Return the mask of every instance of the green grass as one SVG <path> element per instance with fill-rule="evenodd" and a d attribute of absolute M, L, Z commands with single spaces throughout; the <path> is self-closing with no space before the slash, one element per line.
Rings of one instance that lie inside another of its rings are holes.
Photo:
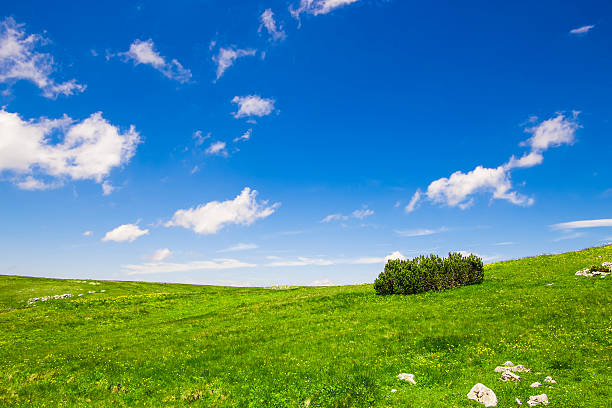
<path fill-rule="evenodd" d="M 479 381 L 496 391 L 500 407 L 515 407 L 516 396 L 526 404 L 529 395 L 547 393 L 551 407 L 609 407 L 612 400 L 610 373 L 612 368 L 611 275 L 604 279 L 573 276 L 577 270 L 612 259 L 612 245 L 567 254 L 536 257 L 487 265 L 484 283 L 443 292 L 404 296 L 376 296 L 371 285 L 316 288 L 299 287 L 282 290 L 103 281 L 97 286 L 65 280 L 0 276 L 0 406 L 56 407 L 61 406 L 104 407 L 176 406 L 263 407 L 482 407 L 466 399 L 467 391 Z M 508 360 L 534 369 L 518 383 L 501 383 L 493 369 Z M 107 291 L 27 306 L 28 297 L 103 290 Z M 558 382 L 552 390 L 546 387 L 533 390 L 528 384 L 552 375 Z M 400 382 L 396 377 L 401 372 L 414 373 L 417 385 Z"/>

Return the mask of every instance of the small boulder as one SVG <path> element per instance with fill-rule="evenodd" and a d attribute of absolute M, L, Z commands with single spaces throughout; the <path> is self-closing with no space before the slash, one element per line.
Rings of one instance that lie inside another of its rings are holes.
<path fill-rule="evenodd" d="M 530 387 L 532 388 L 536 388 L 542 385 L 542 384 L 538 382 L 535 382 L 531 384 Z"/>
<path fill-rule="evenodd" d="M 548 398 L 546 394 L 542 394 L 540 395 L 534 396 L 530 396 L 529 398 L 528 405 L 532 407 L 540 404 L 547 405 L 549 404 Z"/>
<path fill-rule="evenodd" d="M 497 407 L 497 398 L 495 394 L 492 390 L 480 383 L 473 386 L 469 393 L 467 394 L 467 398 L 478 402 L 482 404 L 486 407 Z"/>
<path fill-rule="evenodd" d="M 544 382 L 548 382 L 554 384 L 556 383 L 556 379 L 555 381 L 551 376 L 547 376 L 544 380 Z"/>
<path fill-rule="evenodd" d="M 521 403 L 520 399 L 516 398 L 515 400 L 517 404 L 517 405 L 521 406 L 522 405 L 522 401 Z"/>
<path fill-rule="evenodd" d="M 515 365 L 510 361 L 506 361 L 504 364 L 505 367 L 511 367 Z"/>
<path fill-rule="evenodd" d="M 401 380 L 406 381 L 412 384 L 416 384 L 416 383 L 414 379 L 414 374 L 400 373 L 397 377 Z"/>
<path fill-rule="evenodd" d="M 520 376 L 509 371 L 507 371 L 503 373 L 500 379 L 502 381 L 518 381 L 520 380 Z"/>

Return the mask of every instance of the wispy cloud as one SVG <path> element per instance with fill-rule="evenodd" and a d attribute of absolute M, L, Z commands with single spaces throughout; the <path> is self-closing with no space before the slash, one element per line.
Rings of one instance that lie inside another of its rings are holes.
<path fill-rule="evenodd" d="M 554 239 L 553 238 L 553 242 L 557 242 L 565 240 L 576 239 L 584 236 L 585 234 L 582 232 L 576 232 L 571 234 L 558 237 Z"/>
<path fill-rule="evenodd" d="M 359 0 L 300 0 L 300 4 L 298 8 L 294 10 L 293 6 L 290 6 L 289 11 L 293 17 L 299 20 L 300 15 L 303 13 L 311 14 L 316 16 L 326 14 L 334 10 L 343 6 L 351 4 L 356 2 Z"/>
<path fill-rule="evenodd" d="M 233 65 L 238 58 L 249 56 L 253 56 L 256 54 L 256 50 L 252 49 L 240 49 L 231 47 L 229 48 L 220 48 L 218 54 L 211 57 L 217 66 L 216 75 L 216 79 L 219 80 L 226 70 Z"/>
<path fill-rule="evenodd" d="M 214 259 L 209 261 L 195 261 L 184 263 L 153 262 L 141 264 L 132 264 L 122 265 L 123 272 L 130 275 L 149 274 L 172 273 L 205 270 L 221 270 L 241 268 L 252 268 L 258 266 L 255 264 L 248 263 L 233 259 Z"/>
<path fill-rule="evenodd" d="M 259 248 L 257 247 L 259 246 L 253 243 L 240 243 L 233 246 L 220 250 L 216 251 L 220 253 L 227 252 L 243 251 Z"/>
<path fill-rule="evenodd" d="M 316 257 L 318 258 L 306 257 L 298 257 L 295 259 L 285 260 L 274 257 L 275 261 L 267 264 L 264 266 L 275 267 L 286 267 L 309 266 L 322 266 L 345 265 L 358 265 L 383 264 L 392 259 L 400 259 L 405 261 L 406 257 L 398 251 L 396 251 L 386 256 L 380 257 L 341 258 L 331 259 Z"/>
<path fill-rule="evenodd" d="M 595 219 L 593 220 L 588 220 L 574 221 L 555 224 L 551 225 L 551 228 L 558 230 L 563 230 L 582 229 L 587 228 L 608 227 L 612 227 L 612 219 Z"/>
<path fill-rule="evenodd" d="M 233 141 L 236 142 L 242 141 L 246 141 L 250 140 L 252 133 L 252 129 L 248 129 L 244 134 L 240 136 L 235 138 Z"/>
<path fill-rule="evenodd" d="M 136 224 L 125 224 L 120 226 L 119 226 L 108 232 L 105 235 L 101 240 L 105 242 L 111 241 L 118 242 L 132 242 L 141 236 L 149 234 L 149 229 L 142 229 Z"/>
<path fill-rule="evenodd" d="M 504 242 L 500 242 L 493 244 L 496 246 L 505 246 L 514 245 L 515 243 L 516 242 L 506 241 Z"/>
<path fill-rule="evenodd" d="M 173 253 L 170 249 L 166 248 L 156 250 L 152 255 L 148 258 L 155 262 L 160 262 L 165 260 L 173 255 Z"/>
<path fill-rule="evenodd" d="M 320 221 L 322 223 L 328 223 L 334 221 L 344 220 L 345 221 L 352 217 L 353 218 L 362 220 L 365 218 L 370 216 L 374 214 L 374 211 L 364 206 L 363 208 L 354 210 L 350 216 L 344 215 L 340 213 L 329 214 Z"/>
<path fill-rule="evenodd" d="M 421 229 L 399 230 L 395 230 L 395 233 L 403 237 L 418 237 L 431 235 L 439 233 L 448 231 L 448 228 L 444 227 L 442 227 L 435 229 Z"/>
<path fill-rule="evenodd" d="M 261 14 L 260 18 L 261 24 L 257 32 L 261 32 L 262 28 L 265 28 L 268 33 L 270 41 L 277 41 L 286 39 L 286 34 L 284 31 L 282 26 L 278 26 L 274 18 L 274 14 L 270 8 L 268 8 Z"/>
<path fill-rule="evenodd" d="M 39 52 L 36 46 L 48 44 L 48 40 L 39 35 L 26 33 L 23 24 L 18 24 L 13 18 L 9 17 L 0 22 L 0 82 L 9 84 L 21 80 L 30 81 L 43 91 L 43 96 L 55 99 L 60 95 L 70 95 L 84 91 L 86 87 L 77 83 L 75 79 L 64 82 L 57 82 L 50 76 L 55 70 L 54 58 L 49 54 Z"/>
<path fill-rule="evenodd" d="M 410 213 L 414 211 L 416 209 L 422 194 L 420 190 L 417 190 L 412 197 L 409 203 L 406 205 L 405 210 L 406 213 Z"/>
<path fill-rule="evenodd" d="M 578 35 L 581 34 L 585 34 L 595 27 L 595 25 L 587 25 L 585 26 L 584 26 L 570 30 L 570 34 Z"/>
<path fill-rule="evenodd" d="M 226 148 L 226 143 L 221 141 L 216 141 L 211 144 L 205 151 L 206 154 L 211 155 L 217 155 L 227 157 L 228 155 Z"/>
<path fill-rule="evenodd" d="M 250 117 L 254 116 L 261 117 L 271 114 L 274 110 L 275 101 L 273 99 L 263 98 L 257 95 L 249 95 L 245 96 L 235 96 L 231 102 L 238 105 L 239 109 L 233 115 L 235 118 Z"/>
<path fill-rule="evenodd" d="M 130 46 L 129 50 L 125 52 L 116 55 L 124 57 L 128 61 L 133 61 L 134 65 L 149 65 L 161 73 L 168 78 L 183 83 L 187 82 L 191 79 L 192 75 L 190 70 L 185 68 L 175 59 L 168 61 L 156 51 L 152 39 L 144 41 L 137 39 Z"/>

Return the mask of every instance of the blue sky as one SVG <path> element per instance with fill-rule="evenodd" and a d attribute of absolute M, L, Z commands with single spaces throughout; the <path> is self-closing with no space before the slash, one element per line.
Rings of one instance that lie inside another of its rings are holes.
<path fill-rule="evenodd" d="M 116 2 L 90 3 L 63 1 L 48 4 L 24 0 L 0 4 L 0 219 L 0 274 L 98 279 L 165 281 L 222 285 L 337 284 L 372 282 L 389 257 L 411 257 L 424 253 L 473 252 L 490 261 L 579 249 L 612 241 L 612 75 L 612 5 L 605 1 L 510 3 L 432 1 L 425 4 L 395 0 L 351 0 Z"/>

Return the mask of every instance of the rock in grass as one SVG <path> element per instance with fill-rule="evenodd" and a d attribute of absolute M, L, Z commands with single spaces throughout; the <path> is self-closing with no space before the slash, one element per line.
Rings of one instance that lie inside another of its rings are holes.
<path fill-rule="evenodd" d="M 519 404 L 519 406 L 522 405 L 522 401 L 521 403 L 520 399 L 516 398 L 515 400 L 518 406 Z"/>
<path fill-rule="evenodd" d="M 494 371 L 499 373 L 508 372 L 531 372 L 531 369 L 525 367 L 525 366 L 518 364 L 520 365 L 513 366 L 500 366 L 496 367 Z"/>
<path fill-rule="evenodd" d="M 542 385 L 542 384 L 538 382 L 535 382 L 531 384 L 530 387 L 532 388 L 536 388 Z"/>
<path fill-rule="evenodd" d="M 530 396 L 529 398 L 528 405 L 532 407 L 540 404 L 547 405 L 549 404 L 548 398 L 546 394 L 542 394 L 540 395 L 534 396 Z"/>
<path fill-rule="evenodd" d="M 548 382 L 554 384 L 556 383 L 556 379 L 555 381 L 551 376 L 547 376 L 544 380 L 546 382 Z"/>
<path fill-rule="evenodd" d="M 505 367 L 511 367 L 515 365 L 511 362 L 513 361 L 506 361 L 504 364 Z"/>
<path fill-rule="evenodd" d="M 505 371 L 502 375 L 500 379 L 502 381 L 518 381 L 520 380 L 520 376 L 517 375 L 512 372 L 508 371 Z"/>
<path fill-rule="evenodd" d="M 467 398 L 478 402 L 482 404 L 486 407 L 497 407 L 497 398 L 494 392 L 490 389 L 481 383 L 477 383 L 477 384 L 473 386 L 469 393 L 467 394 Z"/>
<path fill-rule="evenodd" d="M 397 377 L 401 380 L 406 381 L 412 384 L 416 384 L 416 383 L 414 379 L 414 374 L 400 373 Z"/>

